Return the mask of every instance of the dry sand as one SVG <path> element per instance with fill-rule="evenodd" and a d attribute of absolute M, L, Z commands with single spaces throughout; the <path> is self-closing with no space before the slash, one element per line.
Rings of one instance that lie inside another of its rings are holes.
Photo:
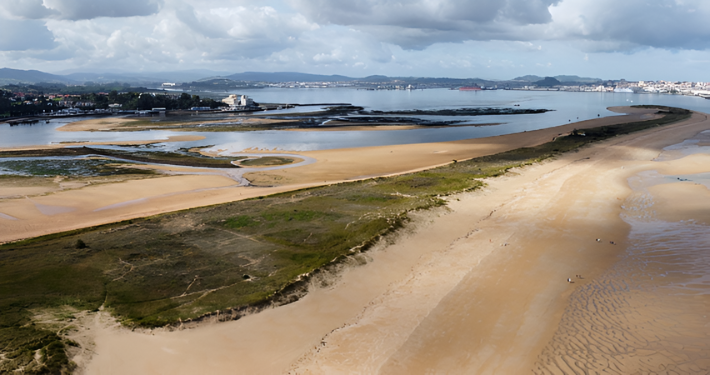
<path fill-rule="evenodd" d="M 384 176 L 420 170 L 450 163 L 454 159 L 461 160 L 543 143 L 559 135 L 568 133 L 572 130 L 649 118 L 653 116 L 654 110 L 622 107 L 614 110 L 631 114 L 593 120 L 547 129 L 503 136 L 452 142 L 417 144 L 303 152 L 296 153 L 316 159 L 318 163 L 292 168 L 245 174 L 246 178 L 261 186 L 274 186 L 260 188 L 232 187 L 226 178 L 215 176 L 194 177 L 191 181 L 199 181 L 199 185 L 183 184 L 183 177 L 168 177 L 146 181 L 124 182 L 117 186 L 106 184 L 78 190 L 58 192 L 38 198 L 44 205 L 64 207 L 61 214 L 45 215 L 35 209 L 36 204 L 24 199 L 10 199 L 0 201 L 0 220 L 0 243 L 25 238 L 177 210 L 232 201 L 308 187 L 376 176 Z M 122 202 L 127 203 L 123 206 L 95 211 L 106 207 L 105 197 L 111 197 L 110 201 L 115 204 Z M 86 120 L 93 124 L 107 119 Z M 0 195 L 9 195 L 15 191 L 6 194 L 0 185 Z M 170 140 L 184 140 L 178 136 Z M 9 220 L 8 215 L 18 220 Z M 38 146 L 26 148 L 43 148 Z"/>
<path fill-rule="evenodd" d="M 612 339 L 617 331 L 608 328 L 603 340 L 575 342 L 597 326 L 596 312 L 584 312 L 583 293 L 609 277 L 608 269 L 618 262 L 628 243 L 630 226 L 619 217 L 632 192 L 626 179 L 644 171 L 690 165 L 688 172 L 708 171 L 702 155 L 691 155 L 685 160 L 652 162 L 664 146 L 678 143 L 710 127 L 706 115 L 698 114 L 681 124 L 619 137 L 491 181 L 488 188 L 451 199 L 449 208 L 420 217 L 416 228 L 390 245 L 368 253 L 369 264 L 344 270 L 334 287 L 316 289 L 296 303 L 265 311 L 234 322 L 214 324 L 177 332 L 131 332 L 97 320 L 91 330 L 96 346 L 86 374 L 164 373 L 267 374 L 288 372 L 303 374 L 358 373 L 531 373 L 579 373 L 593 351 L 595 364 L 604 364 L 604 356 L 617 350 Z M 376 175 L 392 174 L 545 142 L 572 129 L 629 121 L 629 117 L 613 117 L 540 131 L 469 141 L 302 153 L 320 162 L 293 170 L 262 173 L 288 179 L 291 184 L 275 188 L 234 188 L 228 179 L 216 176 L 179 176 L 85 188 L 72 195 L 59 193 L 29 200 L 0 201 L 0 213 L 7 216 L 30 215 L 12 221 L 1 215 L 0 239 L 14 236 L 15 231 L 31 235 L 89 225 L 292 189 L 297 186 Z M 658 216 L 675 221 L 673 203 L 680 192 L 689 203 L 691 194 L 707 194 L 696 185 L 651 186 L 658 198 Z M 654 357 L 653 347 L 641 353 L 655 365 L 684 360 L 682 342 L 675 352 Z M 628 353 L 613 367 L 623 374 L 649 369 Z M 622 318 L 634 329 L 646 329 L 642 319 L 669 315 L 630 315 Z M 694 315 L 682 332 L 692 332 L 709 325 Z M 670 330 L 660 321 L 645 337 Z M 638 110 L 630 118 L 648 118 L 651 112 Z M 623 302 L 642 307 L 643 299 L 628 299 Z M 584 324 L 576 325 L 577 316 L 588 316 Z M 691 307 L 706 307 L 706 298 Z M 96 212 L 112 202 L 119 206 Z M 687 365 L 702 370 L 703 363 Z M 166 193 L 147 196 L 145 191 Z M 682 206 L 691 214 L 692 204 Z M 609 304 L 610 296 L 597 302 Z"/>
<path fill-rule="evenodd" d="M 73 122 L 55 129 L 61 131 L 106 131 L 113 130 L 119 127 L 129 125 L 137 121 L 138 120 L 124 117 L 108 117 L 104 118 L 98 118 Z"/>
<path fill-rule="evenodd" d="M 346 269 L 334 287 L 316 288 L 300 301 L 231 322 L 215 324 L 177 332 L 137 333 L 101 324 L 94 326 L 96 353 L 86 369 L 91 374 L 157 373 L 266 374 L 288 372 L 302 374 L 365 373 L 503 373 L 584 373 L 583 368 L 606 364 L 600 371 L 627 373 L 661 371 L 678 362 L 685 371 L 707 371 L 702 343 L 708 343 L 708 321 L 692 311 L 707 311 L 707 296 L 693 296 L 693 309 L 669 323 L 652 319 L 672 316 L 675 300 L 644 309 L 644 298 L 628 298 L 620 302 L 629 314 L 614 317 L 616 295 L 599 293 L 599 310 L 593 310 L 584 294 L 609 285 L 609 269 L 623 259 L 631 226 L 620 218 L 623 204 L 632 204 L 634 193 L 626 180 L 638 174 L 684 163 L 679 161 L 652 162 L 664 146 L 681 142 L 710 127 L 706 115 L 698 114 L 684 123 L 612 139 L 491 181 L 486 189 L 450 199 L 449 210 L 436 211 L 419 218 L 417 228 L 389 246 L 370 252 L 368 265 Z M 666 340 L 634 352 L 634 345 L 646 344 L 655 335 L 669 335 L 678 319 L 685 322 L 680 333 L 692 336 L 684 340 Z M 706 194 L 680 182 L 675 192 L 658 191 L 660 216 L 678 194 Z M 629 333 L 619 334 L 611 323 L 618 317 Z M 694 171 L 710 171 L 699 163 Z M 625 347 L 614 344 L 623 338 Z"/>
<path fill-rule="evenodd" d="M 247 178 L 273 182 L 286 181 L 290 183 L 307 183 L 321 180 L 325 181 L 354 179 L 397 174 L 406 171 L 415 171 L 449 163 L 453 160 L 462 160 L 545 143 L 560 135 L 568 134 L 573 130 L 652 118 L 656 110 L 624 107 L 609 108 L 617 112 L 630 113 L 626 115 L 610 117 L 580 122 L 547 129 L 493 137 L 448 142 L 398 145 L 375 147 L 299 152 L 300 154 L 317 159 L 318 163 L 296 170 L 281 170 L 264 173 L 246 175 Z M 263 151 L 272 153 L 275 151 Z"/>

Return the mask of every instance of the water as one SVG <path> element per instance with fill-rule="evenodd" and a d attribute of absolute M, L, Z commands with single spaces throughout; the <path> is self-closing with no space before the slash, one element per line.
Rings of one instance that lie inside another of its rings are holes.
<path fill-rule="evenodd" d="M 630 245 L 617 263 L 602 276 L 581 287 L 572 294 L 569 307 L 562 318 L 557 332 L 540 357 L 535 370 L 539 374 L 567 373 L 652 374 L 710 374 L 710 261 L 710 228 L 702 220 L 688 219 L 676 221 L 663 221 L 656 212 L 658 204 L 653 194 L 653 186 L 693 182 L 710 187 L 710 174 L 664 175 L 655 170 L 647 170 L 633 176 L 627 181 L 634 192 L 624 202 L 622 218 L 631 225 Z M 667 147 L 656 160 L 660 162 L 675 160 L 688 155 L 702 153 L 710 154 L 710 149 L 704 142 L 710 134 L 703 132 L 689 140 Z M 698 212 L 679 211 L 692 217 Z"/>
<path fill-rule="evenodd" d="M 387 131 L 360 131 L 294 132 L 272 131 L 216 133 L 203 132 L 146 131 L 140 132 L 57 132 L 55 128 L 78 119 L 52 119 L 50 123 L 18 126 L 0 125 L 0 147 L 14 147 L 34 145 L 44 145 L 61 142 L 103 142 L 141 140 L 159 140 L 176 135 L 200 135 L 207 138 L 201 141 L 181 142 L 160 145 L 162 150 L 171 150 L 184 147 L 215 145 L 214 149 L 227 149 L 231 151 L 239 151 L 249 148 L 301 151 L 354 147 L 449 141 L 502 135 L 551 127 L 594 118 L 618 115 L 605 109 L 611 106 L 650 104 L 674 106 L 706 112 L 710 112 L 710 100 L 695 97 L 649 94 L 611 93 L 581 93 L 502 90 L 470 92 L 441 89 L 406 91 L 370 91 L 345 88 L 323 89 L 291 89 L 269 88 L 256 90 L 245 90 L 238 93 L 248 95 L 258 102 L 271 103 L 350 103 L 371 110 L 445 109 L 469 107 L 507 107 L 539 109 L 551 109 L 555 111 L 539 114 L 460 117 L 447 117 L 446 119 L 463 120 L 470 124 L 482 124 L 501 123 L 500 125 L 475 127 L 471 126 Z M 310 111 L 319 107 L 305 107 Z"/>

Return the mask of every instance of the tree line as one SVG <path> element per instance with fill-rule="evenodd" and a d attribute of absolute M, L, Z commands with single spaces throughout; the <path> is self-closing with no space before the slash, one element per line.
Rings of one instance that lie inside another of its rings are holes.
<path fill-rule="evenodd" d="M 219 108 L 227 104 L 208 98 L 203 99 L 198 96 L 185 93 L 178 95 L 169 95 L 157 93 L 121 92 L 112 89 L 108 94 L 96 93 L 87 93 L 67 98 L 59 98 L 52 100 L 42 92 L 28 87 L 24 88 L 12 87 L 18 90 L 29 88 L 23 97 L 18 97 L 12 90 L 0 89 L 0 117 L 13 117 L 42 114 L 60 110 L 69 106 L 59 105 L 59 101 L 74 102 L 89 102 L 94 105 L 81 107 L 84 109 L 109 109 L 111 104 L 119 104 L 121 110 L 150 110 L 154 108 L 166 108 L 167 110 L 188 109 L 195 107 Z M 33 104 L 23 104 L 27 101 Z"/>
<path fill-rule="evenodd" d="M 94 103 L 94 108 L 99 109 L 108 109 L 110 104 L 121 104 L 121 109 L 128 110 L 149 110 L 153 108 L 165 108 L 168 110 L 185 109 L 189 109 L 193 107 L 201 107 L 218 108 L 227 104 L 208 98 L 202 99 L 197 95 L 191 95 L 187 93 L 183 93 L 178 96 L 159 94 L 130 92 L 122 93 L 113 90 L 107 95 L 94 93 L 82 94 L 79 100 L 84 102 L 88 101 Z"/>

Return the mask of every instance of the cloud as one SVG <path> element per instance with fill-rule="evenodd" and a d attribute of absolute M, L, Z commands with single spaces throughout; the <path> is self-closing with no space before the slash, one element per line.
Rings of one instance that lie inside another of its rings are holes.
<path fill-rule="evenodd" d="M 649 47 L 680 50 L 679 49 L 703 50 L 710 47 L 710 2 L 702 0 L 578 0 L 576 1 L 565 1 L 550 8 L 554 21 L 554 29 L 549 37 L 557 39 L 580 40 L 585 42 L 585 47 L 591 52 L 608 51 L 631 51 L 635 49 Z"/>
<path fill-rule="evenodd" d="M 103 17 L 126 17 L 151 15 L 157 13 L 163 5 L 164 0 L 38 0 L 3 0 L 0 7 L 8 14 L 18 18 L 29 19 L 45 19 L 50 18 L 72 20 L 85 20 Z"/>
<path fill-rule="evenodd" d="M 3 0 L 0 4 L 0 11 L 4 11 L 8 15 L 23 19 L 42 19 L 58 15 L 57 11 L 48 8 L 43 5 L 43 0 Z"/>
<path fill-rule="evenodd" d="M 587 52 L 635 51 L 640 48 L 692 49 L 703 50 L 710 47 L 710 2 L 703 0 L 458 0 L 415 0 L 405 1 L 383 0 L 353 0 L 346 2 L 334 0 L 289 0 L 290 4 L 310 20 L 323 24 L 345 25 L 369 33 L 382 41 L 398 45 L 406 49 L 422 50 L 437 43 L 497 40 L 532 41 L 541 40 L 580 41 Z"/>
<path fill-rule="evenodd" d="M 29 20 L 9 20 L 0 18 L 0 47 L 0 51 L 16 51 L 39 50 L 50 49 L 56 46 L 53 35 L 41 21 Z"/>
<path fill-rule="evenodd" d="M 699 51 L 698 60 L 707 59 L 710 48 L 710 3 L 706 0 L 348 0 L 271 0 L 263 2 L 234 0 L 0 0 L 0 64 L 22 68 L 47 66 L 51 69 L 75 69 L 104 70 L 113 68 L 157 71 L 161 70 L 203 68 L 237 71 L 254 70 L 297 70 L 315 72 L 344 73 L 350 71 L 396 75 L 444 75 L 449 73 L 475 76 L 480 69 L 502 76 L 527 74 L 509 73 L 526 66 L 531 68 L 553 62 L 554 69 L 568 68 L 571 74 L 582 65 L 594 70 L 604 54 L 616 56 L 639 56 L 650 50 L 657 55 L 666 50 L 680 56 L 685 51 Z M 584 63 L 585 53 L 593 63 Z"/>
<path fill-rule="evenodd" d="M 405 2 L 386 0 L 357 0 L 344 2 L 333 0 L 291 0 L 290 4 L 310 20 L 324 24 L 346 25 L 369 33 L 384 41 L 395 44 L 407 49 L 423 49 L 435 43 L 448 42 L 461 42 L 467 40 L 489 40 L 493 39 L 514 40 L 522 37 L 526 40 L 535 36 L 527 32 L 521 32 L 521 27 L 550 23 L 553 17 L 548 9 L 562 0 L 418 0 Z"/>

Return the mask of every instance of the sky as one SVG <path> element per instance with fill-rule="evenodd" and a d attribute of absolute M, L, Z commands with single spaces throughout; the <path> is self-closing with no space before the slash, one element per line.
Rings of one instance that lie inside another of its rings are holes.
<path fill-rule="evenodd" d="M 710 81 L 710 0 L 419 0 L 403 1 L 381 0 L 279 0 L 275 1 L 203 0 L 0 0 L 0 67 L 38 70 L 53 73 L 90 72 L 157 72 L 203 69 L 234 73 L 249 71 L 333 74 L 361 77 L 372 75 L 504 79 L 530 74 L 542 76 L 567 74 L 606 79 L 696 81 Z"/>

